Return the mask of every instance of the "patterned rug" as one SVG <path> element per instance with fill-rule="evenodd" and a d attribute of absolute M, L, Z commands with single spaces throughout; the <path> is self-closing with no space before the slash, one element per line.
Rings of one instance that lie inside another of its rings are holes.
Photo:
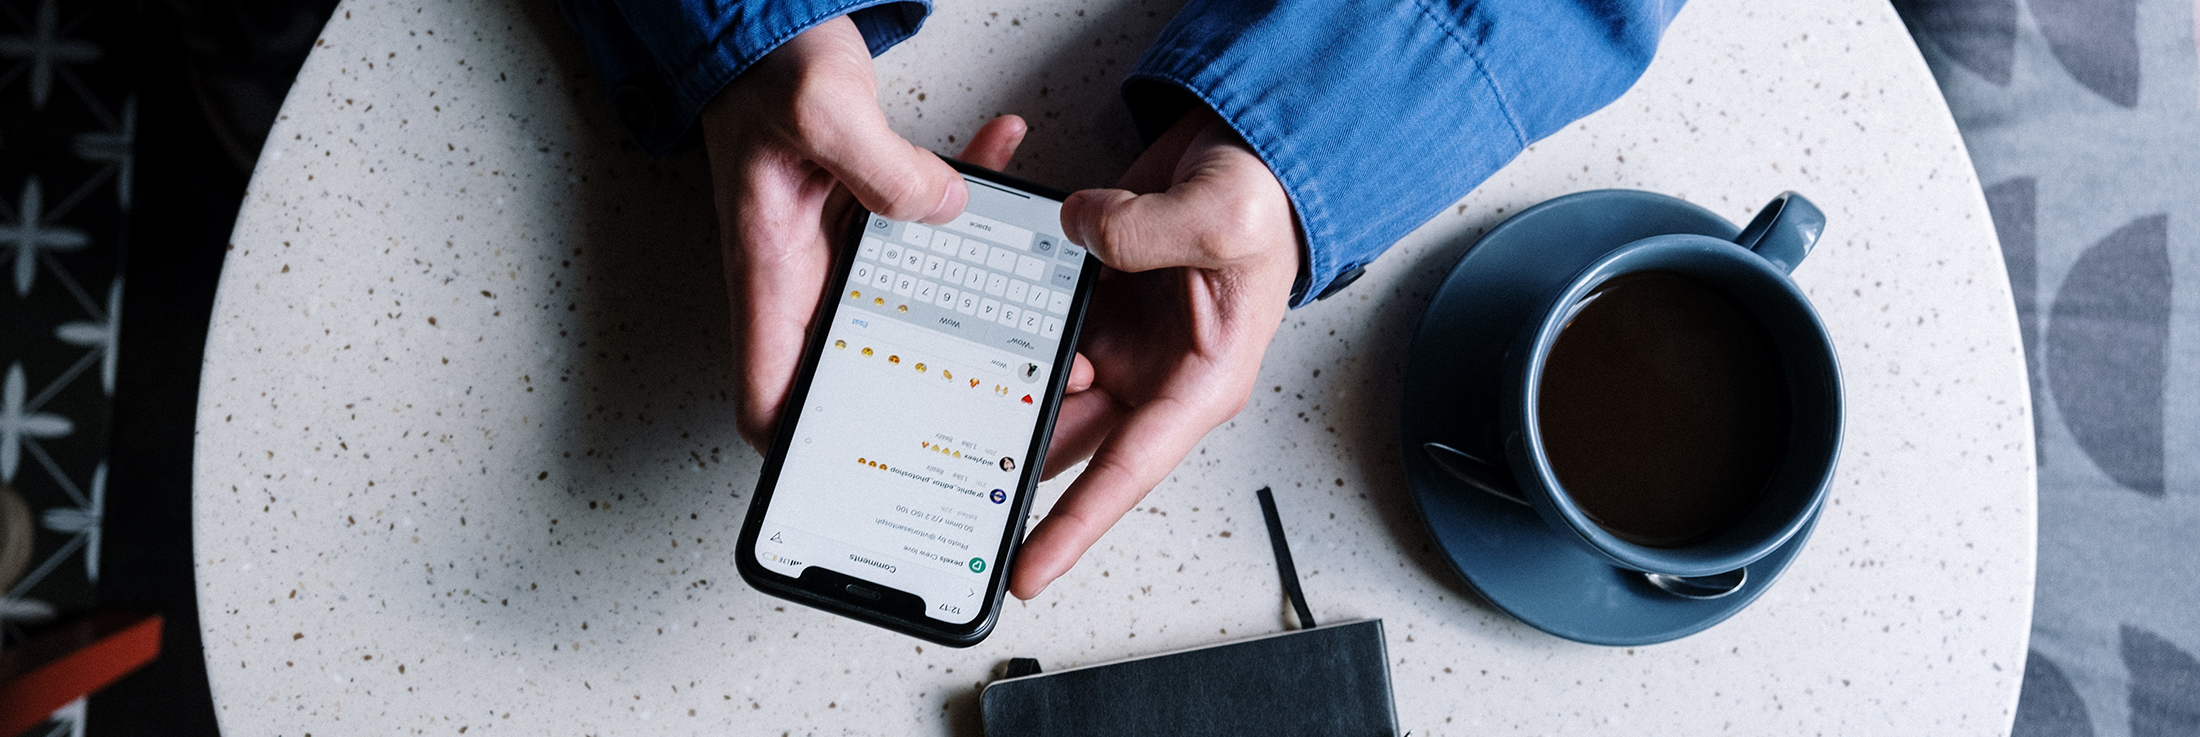
<path fill-rule="evenodd" d="M 128 30 L 119 2 L 83 9 L 48 1 L 0 5 L 0 151 L 0 262 L 5 265 L 0 294 L 6 315 L 0 326 L 0 478 L 36 516 L 28 569 L 0 595 L 0 647 L 12 647 L 41 625 L 93 606 L 102 571 L 103 521 L 108 504 L 110 424 L 115 394 L 124 251 L 132 202 L 138 100 L 127 61 L 110 52 Z M 63 723 L 82 721 L 83 701 L 66 710 Z"/>
<path fill-rule="evenodd" d="M 199 363 L 224 248 L 254 159 L 293 76 L 334 4 L 333 0 L 0 0 L 0 478 L 22 502 L 31 544 L 18 572 L 1 549 L 0 594 L 0 648 L 13 647 L 42 629 L 94 607 L 157 611 L 166 618 L 160 659 L 89 698 L 73 702 L 30 735 L 213 735 L 217 729 L 197 629 L 190 538 L 191 454 Z"/>
<path fill-rule="evenodd" d="M 2014 734 L 2027 736 L 2200 735 L 2200 531 L 2200 406 L 2200 280 L 2176 276 L 2200 271 L 2200 56 L 2196 48 L 2194 0 L 1902 0 L 1897 3 L 1932 68 L 1967 143 L 1997 227 L 2022 325 L 2033 393 L 2039 462 L 2039 548 L 2033 636 Z"/>

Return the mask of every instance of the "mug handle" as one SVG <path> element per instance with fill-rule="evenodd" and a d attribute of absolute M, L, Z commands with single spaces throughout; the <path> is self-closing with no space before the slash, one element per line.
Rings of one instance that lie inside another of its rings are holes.
<path fill-rule="evenodd" d="M 1822 211 L 1800 194 L 1790 191 L 1780 194 L 1764 207 L 1735 239 L 1735 243 L 1754 252 L 1785 272 L 1792 272 L 1808 255 L 1824 230 L 1826 219 Z"/>

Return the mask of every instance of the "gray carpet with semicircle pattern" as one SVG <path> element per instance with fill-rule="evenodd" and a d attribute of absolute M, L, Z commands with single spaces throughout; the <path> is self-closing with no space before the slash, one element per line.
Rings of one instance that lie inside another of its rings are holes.
<path fill-rule="evenodd" d="M 2034 737 L 2200 735 L 2200 451 L 2200 278 L 2200 108 L 2200 69 L 2194 0 L 1897 0 L 1962 130 L 1994 217 L 2022 324 L 2032 385 L 2039 452 L 2039 551 L 2033 634 L 2014 734 Z"/>

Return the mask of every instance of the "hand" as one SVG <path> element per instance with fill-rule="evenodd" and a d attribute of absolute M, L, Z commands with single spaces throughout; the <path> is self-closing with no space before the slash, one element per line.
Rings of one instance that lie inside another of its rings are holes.
<path fill-rule="evenodd" d="M 761 451 L 768 449 L 805 344 L 806 331 L 820 302 L 834 251 L 856 203 L 891 219 L 943 223 L 959 214 L 967 204 L 968 191 L 961 177 L 937 156 L 902 139 L 890 129 L 878 104 L 871 58 L 861 35 L 852 22 L 841 16 L 788 40 L 728 85 L 702 112 L 701 124 L 712 171 L 732 320 L 734 362 L 738 371 L 737 424 L 743 439 Z M 1021 117 L 1001 116 L 982 126 L 961 155 L 964 160 L 996 170 L 1004 167 L 1028 129 Z"/>
<path fill-rule="evenodd" d="M 1124 189 L 1079 191 L 1063 204 L 1062 223 L 1069 239 L 1087 247 L 1109 268 L 1099 283 L 1086 319 L 1081 347 L 1092 368 L 1091 387 L 1065 396 L 1048 457 L 1048 476 L 1090 457 L 1091 463 L 1029 535 L 1011 576 L 1010 592 L 1029 600 L 1056 579 L 1179 464 L 1208 431 L 1239 413 L 1251 395 L 1263 355 L 1280 324 L 1300 262 L 1298 226 L 1281 184 L 1244 141 L 1215 114 L 1203 108 L 1186 115 L 1141 156 L 1119 183 Z"/>

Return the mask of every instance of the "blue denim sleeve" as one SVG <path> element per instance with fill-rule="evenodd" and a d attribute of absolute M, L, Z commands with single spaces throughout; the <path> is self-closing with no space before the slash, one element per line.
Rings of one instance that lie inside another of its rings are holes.
<path fill-rule="evenodd" d="M 1206 104 L 1237 130 L 1273 171 L 1291 199 L 1305 235 L 1304 267 L 1291 299 L 1298 307 L 1339 290 L 1396 241 L 1472 190 L 1529 145 L 1617 98 L 1640 76 L 1682 0 L 1190 0 L 1132 70 L 1123 91 L 1142 132 L 1151 141 L 1194 104 Z"/>
<path fill-rule="evenodd" d="M 873 56 L 914 35 L 931 9 L 930 0 L 559 0 L 559 7 L 579 35 L 621 121 L 647 152 L 658 156 L 694 142 L 694 123 L 702 108 L 731 80 L 791 37 L 833 18 L 847 14 L 862 32 Z"/>

